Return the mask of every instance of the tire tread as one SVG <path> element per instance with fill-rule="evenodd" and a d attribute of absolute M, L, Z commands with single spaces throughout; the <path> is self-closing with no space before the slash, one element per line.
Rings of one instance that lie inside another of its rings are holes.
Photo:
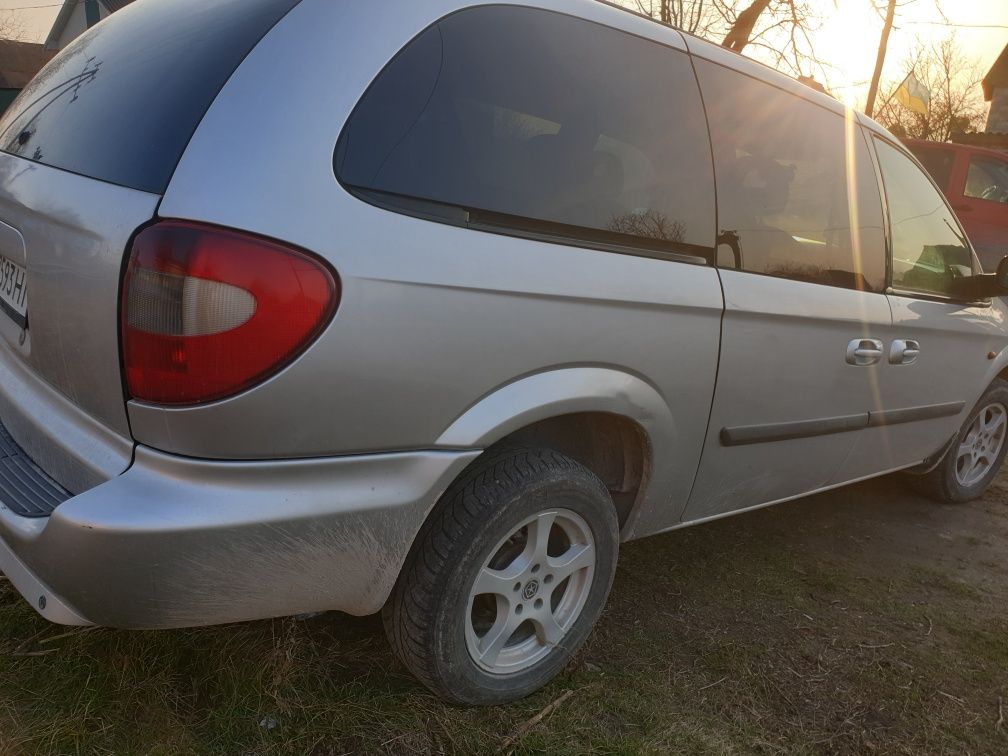
<path fill-rule="evenodd" d="M 394 652 L 422 684 L 444 699 L 465 704 L 447 685 L 438 673 L 430 650 L 437 641 L 429 621 L 437 610 L 441 576 L 452 567 L 452 547 L 464 543 L 501 499 L 548 474 L 555 476 L 587 476 L 605 499 L 610 497 L 603 483 L 589 470 L 573 460 L 553 450 L 537 448 L 508 448 L 491 451 L 471 465 L 446 491 L 418 535 L 390 597 L 382 611 L 383 624 Z"/>

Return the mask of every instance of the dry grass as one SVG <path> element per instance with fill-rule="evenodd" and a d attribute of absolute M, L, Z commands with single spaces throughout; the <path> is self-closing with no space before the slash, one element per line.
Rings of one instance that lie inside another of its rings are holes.
<path fill-rule="evenodd" d="M 897 481 L 885 480 L 626 546 L 612 600 L 590 643 L 559 680 L 538 695 L 510 707 L 471 710 L 446 707 L 417 685 L 392 658 L 376 619 L 328 615 L 302 622 L 286 619 L 219 628 L 166 632 L 74 631 L 46 625 L 0 580 L 0 754 L 61 753 L 485 753 L 500 749 L 521 753 L 665 753 L 1008 752 L 1008 729 L 1003 720 L 1008 691 L 1008 491 L 995 487 L 984 501 L 962 507 L 940 507 L 906 494 Z"/>

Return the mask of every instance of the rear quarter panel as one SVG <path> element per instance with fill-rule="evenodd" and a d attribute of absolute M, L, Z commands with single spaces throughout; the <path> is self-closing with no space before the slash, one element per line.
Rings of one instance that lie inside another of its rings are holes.
<path fill-rule="evenodd" d="M 638 520 L 638 533 L 669 526 L 679 511 L 658 503 L 684 502 L 696 471 L 716 375 L 722 296 L 716 271 L 709 267 L 567 247 L 456 228 L 391 213 L 361 202 L 340 188 L 332 169 L 333 150 L 344 122 L 376 72 L 418 31 L 460 6 L 451 2 L 360 4 L 306 0 L 266 37 L 225 88 L 195 136 L 162 202 L 161 216 L 198 220 L 245 229 L 287 241 L 326 257 L 338 271 L 343 289 L 340 309 L 326 333 L 293 364 L 257 388 L 236 397 L 199 408 L 165 409 L 130 403 L 131 426 L 138 441 L 166 451 L 209 458 L 299 457 L 420 448 L 486 446 L 519 415 L 528 422 L 582 408 L 621 412 L 645 427 L 654 453 L 651 496 L 657 504 Z M 550 4 L 643 31 L 644 21 L 599 4 L 573 1 Z M 279 94 L 270 109 L 261 105 L 264 90 Z M 683 49 L 680 36 L 668 30 L 666 42 Z M 556 372 L 559 380 L 528 380 Z"/>

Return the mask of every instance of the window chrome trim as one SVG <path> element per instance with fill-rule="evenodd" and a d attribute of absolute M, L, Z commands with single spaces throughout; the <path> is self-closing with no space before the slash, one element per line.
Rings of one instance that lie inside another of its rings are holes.
<path fill-rule="evenodd" d="M 886 289 L 885 294 L 889 296 L 896 296 L 900 297 L 968 307 L 988 308 L 992 306 L 992 300 L 975 300 L 963 299 L 937 293 L 898 288 L 890 286 Z"/>
<path fill-rule="evenodd" d="M 355 197 L 375 207 L 408 216 L 471 230 L 530 240 L 600 251 L 699 265 L 712 266 L 716 255 L 716 249 L 678 242 L 656 241 L 649 244 L 646 239 L 600 230 L 470 208 L 344 184 L 344 188 Z"/>

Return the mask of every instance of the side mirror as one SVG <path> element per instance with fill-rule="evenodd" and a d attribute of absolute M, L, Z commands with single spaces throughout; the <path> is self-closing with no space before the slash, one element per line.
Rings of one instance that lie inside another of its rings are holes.
<path fill-rule="evenodd" d="M 995 273 L 970 276 L 957 279 L 953 285 L 953 293 L 959 296 L 973 300 L 977 300 L 1008 296 L 1008 257 L 1004 257 L 1000 262 Z"/>
<path fill-rule="evenodd" d="M 1008 256 L 1005 256 L 999 263 L 996 271 L 994 277 L 997 284 L 1003 293 L 1008 293 Z"/>

